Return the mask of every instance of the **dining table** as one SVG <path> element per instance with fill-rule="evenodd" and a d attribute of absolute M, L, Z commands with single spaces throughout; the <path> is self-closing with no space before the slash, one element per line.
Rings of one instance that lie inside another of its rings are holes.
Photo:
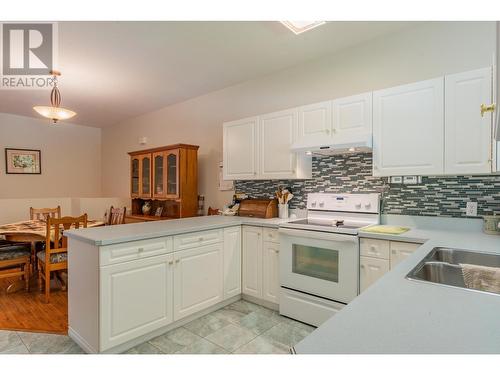
<path fill-rule="evenodd" d="M 3 224 L 0 225 L 0 236 L 4 236 L 7 241 L 29 243 L 31 243 L 32 261 L 36 261 L 36 242 L 45 242 L 47 233 L 47 224 L 45 220 L 28 220 L 13 223 Z M 23 281 L 13 283 L 7 288 L 7 292 L 10 293 L 23 288 Z M 87 220 L 87 228 L 102 226 L 106 223 L 100 220 Z"/>

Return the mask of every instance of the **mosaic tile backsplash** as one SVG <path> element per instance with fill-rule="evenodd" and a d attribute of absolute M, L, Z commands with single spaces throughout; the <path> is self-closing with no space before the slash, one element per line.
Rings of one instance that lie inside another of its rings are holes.
<path fill-rule="evenodd" d="M 313 158 L 312 180 L 271 180 L 235 181 L 235 188 L 237 192 L 244 192 L 253 198 L 264 198 L 273 197 L 279 185 L 290 187 L 294 197 L 290 203 L 290 208 L 306 208 L 307 194 L 313 192 L 348 193 L 377 192 L 382 193 L 382 214 L 393 214 L 431 216 L 465 217 L 466 201 L 478 201 L 478 216 L 500 213 L 500 176 L 491 175 L 475 176 L 422 177 L 422 183 L 416 185 L 388 184 L 388 178 L 372 177 L 372 153 L 364 153 L 352 155 L 345 155 Z"/>

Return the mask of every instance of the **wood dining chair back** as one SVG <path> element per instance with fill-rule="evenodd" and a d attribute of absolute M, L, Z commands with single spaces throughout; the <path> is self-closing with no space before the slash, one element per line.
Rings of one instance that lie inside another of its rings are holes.
<path fill-rule="evenodd" d="M 127 207 L 119 208 L 114 208 L 112 205 L 109 210 L 109 213 L 106 221 L 106 225 L 114 225 L 125 224 L 126 208 Z"/>
<path fill-rule="evenodd" d="M 63 282 L 60 276 L 61 271 L 67 270 L 67 238 L 63 233 L 64 230 L 72 229 L 87 228 L 87 213 L 79 217 L 48 218 L 46 228 L 45 250 L 37 253 L 38 269 L 38 280 L 40 288 L 42 287 L 42 278 L 45 282 L 45 302 L 48 303 L 50 295 L 50 286 L 51 274 L 55 275 Z"/>
<path fill-rule="evenodd" d="M 61 210 L 60 206 L 55 207 L 57 208 L 36 208 L 30 207 L 30 220 L 47 220 L 48 217 L 54 218 L 58 218 L 58 220 L 61 216 Z"/>

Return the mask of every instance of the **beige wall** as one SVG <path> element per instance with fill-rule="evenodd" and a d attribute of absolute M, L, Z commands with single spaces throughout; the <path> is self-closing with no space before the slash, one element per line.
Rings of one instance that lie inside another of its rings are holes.
<path fill-rule="evenodd" d="M 397 85 L 476 68 L 492 65 L 495 40 L 495 24 L 491 22 L 474 23 L 441 22 L 412 27 L 392 35 L 386 36 L 327 57 L 255 80 L 240 84 L 155 111 L 103 130 L 103 192 L 105 196 L 128 196 L 129 161 L 127 151 L 181 142 L 200 144 L 199 193 L 206 195 L 206 205 L 221 207 L 230 199 L 232 192 L 218 192 L 218 163 L 222 158 L 222 122 L 291 107 Z M 150 142 L 145 146 L 138 145 L 138 137 L 147 136 Z M 157 83 L 168 85 L 168 81 Z M 342 36 L 333 34 L 333 38 Z"/>
<path fill-rule="evenodd" d="M 3 224 L 29 220 L 29 207 L 41 208 L 54 207 L 60 206 L 62 216 L 79 216 L 87 212 L 89 219 L 102 219 L 106 210 L 112 205 L 115 207 L 126 207 L 130 211 L 130 198 L 78 198 L 56 197 L 50 198 L 14 198 L 0 199 L 0 225 Z"/>
<path fill-rule="evenodd" d="M 0 113 L 0 198 L 37 198 L 69 196 L 75 197 L 93 197 L 101 195 L 101 129 L 62 123 L 58 125 L 52 125 L 46 120 Z M 16 148 L 41 149 L 42 175 L 6 175 L 5 170 L 5 155 L 4 148 Z"/>

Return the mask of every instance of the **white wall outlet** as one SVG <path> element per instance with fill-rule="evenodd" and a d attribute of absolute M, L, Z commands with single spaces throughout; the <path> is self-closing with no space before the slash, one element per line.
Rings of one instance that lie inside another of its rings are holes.
<path fill-rule="evenodd" d="M 403 180 L 402 176 L 394 176 L 390 177 L 390 183 L 393 184 L 400 184 L 404 181 Z"/>
<path fill-rule="evenodd" d="M 474 202 L 470 201 L 466 203 L 466 216 L 477 216 L 477 210 L 478 206 L 477 202 Z"/>
<path fill-rule="evenodd" d="M 404 176 L 403 179 L 403 183 L 406 184 L 417 184 L 418 182 L 418 176 Z"/>

